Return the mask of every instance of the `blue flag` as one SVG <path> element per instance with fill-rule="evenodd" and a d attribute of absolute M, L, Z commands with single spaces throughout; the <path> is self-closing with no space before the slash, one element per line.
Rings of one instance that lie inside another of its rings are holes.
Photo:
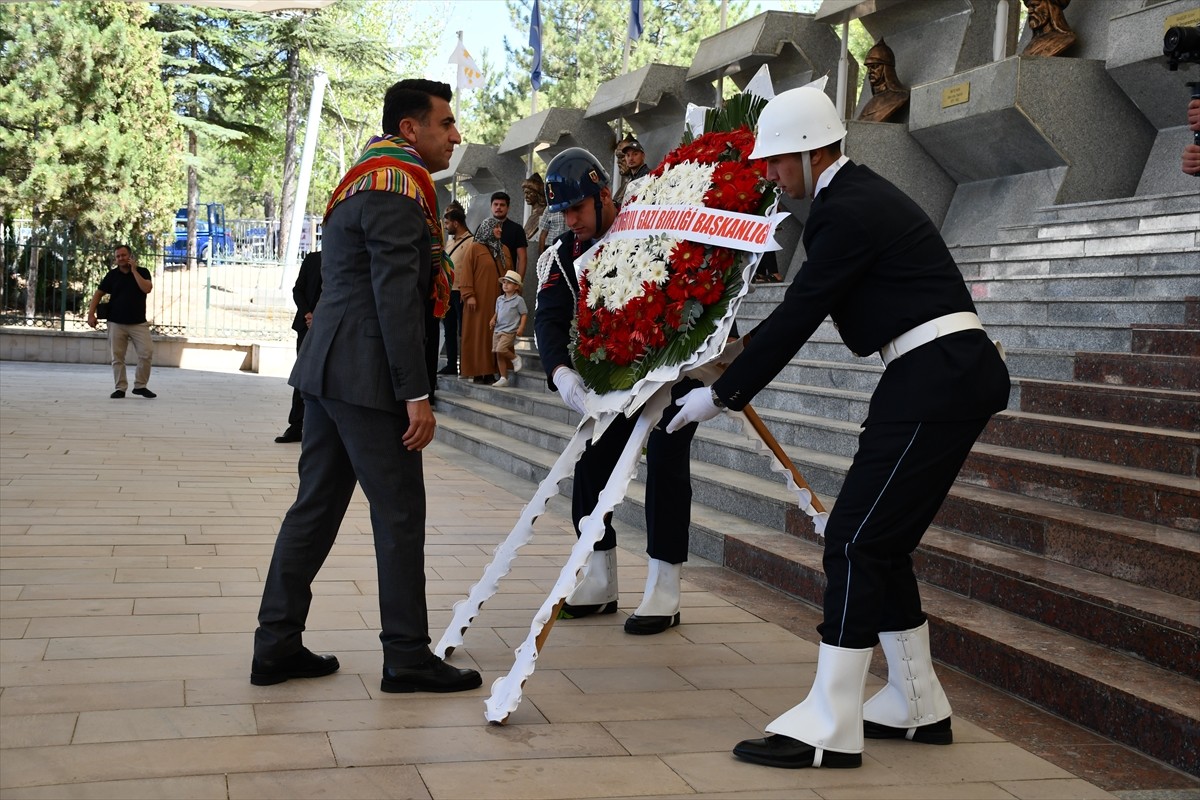
<path fill-rule="evenodd" d="M 533 50 L 533 59 L 531 73 L 531 83 L 535 92 L 540 89 L 542 78 L 542 28 L 540 14 L 540 0 L 534 0 L 531 16 L 529 40 L 529 45 Z"/>
<path fill-rule="evenodd" d="M 628 28 L 628 38 L 633 41 L 638 40 L 642 34 L 644 29 L 644 14 L 642 4 L 642 0 L 630 0 L 630 14 Z"/>

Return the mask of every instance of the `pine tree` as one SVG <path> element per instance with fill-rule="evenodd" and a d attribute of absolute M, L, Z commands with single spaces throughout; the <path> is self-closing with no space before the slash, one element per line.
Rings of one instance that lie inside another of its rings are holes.
<path fill-rule="evenodd" d="M 147 7 L 119 2 L 0 5 L 0 218 L 31 217 L 34 237 L 27 255 L 25 316 L 33 318 L 39 282 L 61 279 L 65 297 L 67 276 L 39 275 L 46 229 L 55 228 L 66 246 L 77 247 L 84 242 L 125 242 L 135 246 L 167 226 L 175 158 L 171 148 L 173 124 L 166 96 L 159 79 L 159 45 L 155 36 L 141 27 L 148 17 Z M 98 256 L 88 266 L 94 271 L 101 269 Z"/>
<path fill-rule="evenodd" d="M 162 80 L 170 89 L 173 107 L 186 140 L 186 205 L 187 211 L 186 250 L 190 267 L 196 252 L 196 210 L 199 203 L 201 178 L 214 168 L 207 149 L 216 143 L 262 138 L 266 132 L 244 113 L 249 80 L 243 66 L 248 56 L 252 58 L 261 35 L 259 14 L 163 3 L 153 15 L 152 24 L 162 37 Z"/>
<path fill-rule="evenodd" d="M 411 63 L 416 49 L 411 44 L 401 49 L 388 42 L 389 26 L 403 19 L 404 3 L 344 0 L 317 12 L 293 12 L 273 14 L 263 18 L 257 59 L 245 65 L 259 110 L 274 109 L 273 119 L 283 121 L 273 129 L 274 137 L 282 137 L 283 147 L 274 158 L 281 163 L 279 217 L 281 221 L 279 253 L 287 252 L 290 219 L 295 205 L 300 155 L 300 122 L 310 100 L 313 78 L 318 69 L 330 76 L 328 99 L 334 103 L 323 105 L 323 121 L 344 137 L 348 127 L 342 109 L 367 112 L 371 121 L 368 135 L 377 133 L 379 112 L 386 87 L 396 80 L 396 66 Z M 429 40 L 430 33 L 405 31 L 409 35 L 416 33 L 416 42 Z M 355 158 L 361 141 L 351 143 L 350 159 Z M 360 129 L 367 120 L 355 120 Z M 310 197 L 328 193 L 310 191 Z M 359 102 L 365 97 L 367 109 Z"/>
<path fill-rule="evenodd" d="M 0 5 L 0 207 L 6 215 L 29 214 L 38 226 L 53 220 L 71 221 L 80 236 L 132 241 L 165 229 L 175 158 L 171 148 L 173 124 L 167 97 L 159 78 L 159 41 L 142 26 L 149 14 L 145 6 L 120 2 L 57 3 Z"/>

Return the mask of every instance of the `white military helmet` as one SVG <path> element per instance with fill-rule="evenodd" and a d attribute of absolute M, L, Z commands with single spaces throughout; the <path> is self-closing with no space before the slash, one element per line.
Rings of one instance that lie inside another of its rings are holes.
<path fill-rule="evenodd" d="M 783 92 L 769 101 L 760 113 L 754 150 L 749 157 L 759 159 L 790 153 L 808 152 L 845 139 L 847 132 L 833 103 L 824 92 L 810 85 Z"/>

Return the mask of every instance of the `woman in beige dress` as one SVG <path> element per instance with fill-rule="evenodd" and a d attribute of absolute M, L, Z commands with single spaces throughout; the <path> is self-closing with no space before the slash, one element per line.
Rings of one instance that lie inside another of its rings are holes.
<path fill-rule="evenodd" d="M 500 222 L 490 218 L 483 222 L 475 232 L 475 241 L 465 244 L 466 253 L 458 264 L 461 275 L 457 275 L 463 306 L 462 341 L 460 356 L 460 376 L 473 378 L 476 383 L 490 383 L 494 381 L 497 367 L 492 347 L 492 336 L 488 323 L 494 311 L 496 298 L 501 293 L 500 280 L 506 271 L 513 268 L 510 255 L 500 242 Z"/>

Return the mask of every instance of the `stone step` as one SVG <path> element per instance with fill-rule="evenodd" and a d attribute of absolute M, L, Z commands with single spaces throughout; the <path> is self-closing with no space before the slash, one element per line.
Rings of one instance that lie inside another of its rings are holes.
<path fill-rule="evenodd" d="M 1152 422 L 1155 427 L 1190 432 L 1200 431 L 1200 401 L 1194 392 L 1188 391 L 1104 385 L 1096 383 L 1068 383 L 1030 378 L 1019 378 L 1015 381 L 1018 389 L 1019 411 L 1069 418 L 1080 418 L 1129 425 L 1142 425 Z"/>
<path fill-rule="evenodd" d="M 1074 258 L 1090 258 L 1131 255 L 1141 256 L 1146 254 L 1200 252 L 1196 229 L 1192 228 L 1159 232 L 1136 232 L 1125 235 L 1106 235 L 1078 233 L 1069 238 L 1040 239 L 1033 241 L 996 244 L 989 248 L 989 261 L 1001 262 Z M 1090 223 L 1079 223 L 1084 227 Z"/>
<path fill-rule="evenodd" d="M 1154 430 L 1142 425 L 1106 426 L 1085 421 L 1056 423 L 1058 417 L 1036 412 L 999 417 L 983 438 L 993 449 L 977 448 L 964 471 L 1002 470 L 1002 488 L 1041 498 L 1188 530 L 1200 515 L 1185 512 L 1187 502 L 1199 502 L 1196 492 L 1180 481 L 1195 476 L 1197 438 L 1184 431 Z M 755 408 L 818 493 L 837 494 L 856 446 L 860 422 L 865 416 L 869 396 L 861 392 L 774 383 L 756 397 Z M 471 421 L 559 453 L 570 434 L 570 428 L 558 433 L 541 421 L 559 420 L 567 427 L 566 411 L 554 396 L 539 390 L 530 411 L 518 411 L 520 388 L 496 389 L 467 384 L 478 399 L 466 405 Z M 770 480 L 769 462 L 759 457 L 729 417 L 703 426 L 692 448 L 697 460 Z M 506 404 L 505 413 L 492 420 L 489 402 Z M 1138 399 L 1163 392 L 1127 389 L 1123 390 Z M 1106 398 L 1114 387 L 1088 388 L 1088 392 Z M 1143 504 L 1132 510 L 1126 508 L 1130 495 Z M 1179 484 L 1153 490 L 1148 487 L 1175 480 Z M 1019 448 L 1031 440 L 1038 444 L 1035 450 Z M 1117 455 L 1124 447 L 1132 464 Z M 974 483 L 989 485 L 983 477 Z M 1022 382 L 1022 400 L 1027 400 Z"/>
<path fill-rule="evenodd" d="M 1089 378 L 1086 382 L 1106 383 L 1111 379 L 1115 385 L 1136 385 L 1140 374 L 1145 380 L 1162 382 L 1166 387 L 1183 389 L 1195 383 L 1195 372 L 1182 356 L 1161 357 L 1152 353 L 1124 353 L 1093 354 L 1073 348 L 1059 348 L 1011 346 L 1004 339 L 1007 366 L 1012 377 L 1055 382 L 1085 381 L 1080 374 L 1103 375 L 1107 373 L 1096 371 L 1098 365 L 1109 365 L 1111 378 Z M 839 341 L 821 341 L 815 338 L 804 345 L 775 380 L 781 384 L 795 384 L 867 393 L 872 392 L 883 370 L 882 362 L 874 355 L 863 358 L 854 355 Z M 1079 372 L 1078 362 L 1089 365 L 1083 373 Z M 1131 341 L 1137 341 L 1137 330 L 1130 335 Z"/>
<path fill-rule="evenodd" d="M 978 313 L 985 325 L 1030 323 L 1055 324 L 1098 323 L 1132 325 L 1158 325 L 1183 324 L 1185 319 L 1185 302 L 1176 298 L 1099 298 L 1042 298 L 1002 299 L 982 298 L 975 301 Z"/>
<path fill-rule="evenodd" d="M 1040 277 L 1061 279 L 1073 276 L 1100 276 L 1113 280 L 1130 276 L 1147 276 L 1193 272 L 1198 252 L 1191 250 L 1181 250 L 1156 253 L 1127 254 L 1081 257 L 1064 257 L 1032 259 L 1000 259 L 986 255 L 974 258 L 955 260 L 961 272 L 968 283 L 973 280 Z"/>
<path fill-rule="evenodd" d="M 1029 223 L 1021 225 L 1000 226 L 1000 230 L 1014 232 L 1029 240 L 1045 241 L 1145 235 L 1165 233 L 1190 233 L 1200 229 L 1200 211 L 1180 210 L 1173 212 L 1144 215 L 1125 215 L 1083 220 L 1060 220 Z"/>
<path fill-rule="evenodd" d="M 1170 304 L 1147 304 L 1143 314 L 1119 314 L 1098 304 L 1072 303 L 1061 309 L 1043 302 L 1031 303 L 1023 310 L 1013 308 L 1016 304 L 1009 300 L 1003 314 L 991 314 L 992 309 L 987 301 L 978 303 L 977 308 L 989 336 L 1003 343 L 1006 348 L 1131 352 L 1135 323 L 1158 323 L 1153 314 L 1160 313 Z M 825 319 L 802 349 L 807 351 L 814 345 L 833 344 L 846 349 L 832 320 Z M 774 310 L 774 306 L 758 304 L 741 307 L 738 319 L 753 328 Z M 1180 302 L 1175 304 L 1173 317 L 1182 321 L 1184 309 Z M 883 366 L 872 354 L 864 357 L 865 362 Z M 1090 307 L 1092 314 L 1072 314 Z M 803 354 L 808 358 L 820 358 L 811 351 Z"/>
<path fill-rule="evenodd" d="M 959 481 L 953 488 L 936 524 L 1070 564 L 1153 588 L 1168 586 L 1185 598 L 1200 599 L 1200 538 L 1195 533 L 1056 502 L 1051 492 L 1017 495 Z M 819 436 L 813 437 L 821 450 L 785 445 L 788 456 L 815 491 L 826 498 L 838 495 L 854 449 L 835 454 L 826 449 L 831 444 Z M 721 449 L 721 463 L 769 481 L 775 479 L 766 462 L 757 457 L 752 446 L 730 433 L 724 440 L 706 426 L 701 428 L 693 446 L 693 458 L 711 458 L 709 446 Z M 779 436 L 789 435 L 786 425 L 779 424 L 776 412 L 765 410 L 760 413 L 770 430 Z M 809 523 L 802 516 L 788 522 L 808 531 Z M 1088 461 L 1075 458 L 1074 463 L 1086 468 Z M 1032 483 L 1039 477 L 1035 473 L 1026 479 Z"/>
<path fill-rule="evenodd" d="M 807 518 L 793 519 L 787 513 L 794 500 L 783 488 L 781 478 L 771 471 L 769 462 L 745 436 L 732 430 L 732 422 L 725 428 L 702 427 L 693 444 L 693 476 L 696 503 L 710 506 L 716 510 L 740 514 L 776 530 L 812 530 Z M 1092 531 L 1096 540 L 1117 538 L 1112 550 L 1128 550 L 1130 535 L 1118 535 L 1114 520 L 1083 509 L 1067 507 L 1029 497 L 1016 497 L 961 483 L 955 486 L 952 498 L 965 491 L 969 498 L 950 505 L 957 521 L 953 528 L 990 537 L 992 529 L 1007 532 L 997 542 L 1039 553 L 1045 551 L 1044 532 L 1039 540 L 1031 531 L 1038 525 L 1060 531 L 1069 521 L 1073 531 Z M 561 451 L 574 429 L 569 423 L 546 421 L 547 414 L 539 410 L 520 411 L 515 408 L 494 408 L 482 399 L 455 396 L 450 414 L 458 422 L 545 452 L 540 461 L 547 470 L 554 454 Z M 814 490 L 821 496 L 835 497 L 850 461 L 857 427 L 827 425 L 825 434 L 850 440 L 843 455 L 832 454 L 830 441 L 805 441 L 819 449 L 787 447 L 788 453 Z M 1175 543 L 1170 555 L 1177 559 L 1176 567 L 1184 586 L 1200 592 L 1200 565 L 1196 547 L 1189 553 L 1178 541 L 1194 540 L 1200 546 L 1200 540 L 1186 532 L 1158 530 L 1159 537 Z M 776 435 L 786 432 L 779 419 L 791 416 L 798 425 L 800 416 L 764 411 L 764 420 Z M 1135 567 L 1113 560 L 1108 562 L 1123 580 Z M 1142 548 L 1149 554 L 1160 549 L 1149 536 L 1142 538 Z M 1022 517 L 1015 521 L 1009 507 L 1014 501 L 1021 505 Z M 520 398 L 514 393 L 505 393 L 505 401 L 515 405 Z M 538 408 L 556 402 L 535 397 Z M 1128 520 L 1120 521 L 1127 525 L 1138 525 Z"/>
<path fill-rule="evenodd" d="M 1196 680 L 992 605 L 922 582 L 923 611 L 932 619 L 934 657 L 981 679 L 1108 736 L 1193 773 L 1200 767 L 1196 734 L 1200 721 L 1195 698 L 1200 690 Z M 824 587 L 820 548 L 809 542 L 789 537 L 762 534 L 725 537 L 725 565 L 813 604 L 820 606 Z"/>
<path fill-rule="evenodd" d="M 1012 378 L 1033 378 L 1048 381 L 1072 381 L 1074 373 L 1075 351 L 1067 351 L 1042 349 L 1006 348 L 1006 364 Z"/>
<path fill-rule="evenodd" d="M 499 419 L 512 412 L 498 413 L 496 419 L 488 419 L 482 407 L 487 404 L 456 396 L 447 398 L 439 427 L 440 440 L 523 479 L 538 483 L 547 475 L 555 460 L 574 431 L 573 427 L 558 423 L 544 423 L 550 434 L 549 449 L 505 434 Z M 766 481 L 741 472 L 697 461 L 692 462 L 693 518 L 703 509 L 703 514 L 726 513 L 723 509 L 737 509 L 743 525 L 760 526 L 766 530 L 784 530 L 788 508 L 795 508 L 796 496 L 787 490 L 781 480 Z M 644 463 L 629 487 L 626 499 L 614 512 L 615 518 L 644 530 Z M 690 544 L 693 553 L 720 562 L 722 529 L 694 524 Z M 563 481 L 561 493 L 570 498 L 571 479 Z"/>
<path fill-rule="evenodd" d="M 1134 607 L 1122 610 L 1123 619 L 1138 618 L 1143 632 L 1148 625 L 1188 626 L 1162 610 L 1172 604 L 1155 602 L 1159 591 L 1063 561 L 1051 566 L 1027 547 L 1045 546 L 1031 539 L 1030 529 L 1041 520 L 1043 527 L 1061 525 L 1068 512 L 1045 501 L 1035 505 L 1020 497 L 1025 540 L 1010 537 L 1014 543 L 972 539 L 970 548 L 945 531 L 925 549 L 944 577 L 925 576 L 932 583 L 960 591 L 963 567 L 950 566 L 946 560 L 971 561 L 971 569 L 978 569 L 978 563 L 1005 561 L 1010 567 L 992 566 L 995 571 L 1009 570 L 1009 581 L 1064 584 L 1062 589 L 1048 590 L 1055 602 L 1044 599 L 1023 612 L 1073 631 L 1093 616 L 1091 605 L 1112 608 L 1125 596 Z M 726 431 L 702 431 L 696 438 L 692 468 L 695 504 L 716 512 L 731 513 L 771 530 L 786 530 L 813 539 L 810 521 L 797 513 L 787 516 L 795 500 L 746 440 Z M 455 397 L 454 412 L 443 416 L 443 434 L 451 436 L 450 443 L 528 480 L 541 480 L 575 428 L 560 422 L 530 423 L 533 416 L 506 409 L 488 410 L 485 402 Z M 970 523 L 986 523 L 1000 515 L 1012 515 L 1012 497 L 961 483 L 955 486 L 948 514 L 959 531 Z M 1200 565 L 1200 538 L 1191 547 L 1176 546 L 1171 554 Z M 1092 530 L 1112 527 L 1092 513 L 1074 514 L 1076 530 L 1087 530 L 1086 520 L 1094 523 Z M 1176 595 L 1175 611 L 1185 616 L 1200 611 L 1200 604 Z M 1146 644 L 1127 646 L 1145 657 L 1168 658 Z M 825 457 L 827 469 L 844 471 L 851 459 Z M 824 497 L 813 470 L 801 468 L 811 484 Z M 644 527 L 637 511 L 617 517 Z M 1148 553 L 1163 550 L 1146 537 L 1140 541 Z M 705 461 L 708 449 L 724 454 L 728 460 Z M 762 463 L 762 470 L 744 469 L 750 459 Z M 1156 643 L 1175 635 L 1165 632 L 1149 638 Z M 1129 534 L 1113 548 L 1128 547 Z M 1171 652 L 1188 652 L 1187 648 L 1159 648 Z M 1107 531 L 1095 541 L 1115 539 Z M 1192 611 L 1177 602 L 1193 602 Z M 1194 591 L 1194 580 L 1182 588 Z M 708 541 L 721 531 L 708 531 Z M 991 532 L 988 523 L 978 528 Z M 1078 601 L 1086 604 L 1071 610 Z"/>
<path fill-rule="evenodd" d="M 811 525 L 794 506 L 794 499 L 780 483 L 711 464 L 693 462 L 693 552 L 818 603 L 820 599 L 820 550 L 780 530 L 811 532 Z M 1036 570 L 1031 561 L 1025 571 L 1010 569 L 1015 559 L 1010 555 L 1005 563 L 991 568 L 983 558 L 968 562 L 973 582 L 983 591 L 985 576 L 1002 575 L 1009 589 L 996 592 L 997 601 L 1020 592 L 1031 578 L 1036 578 L 1039 596 L 1052 607 L 1069 609 L 1064 615 L 1073 626 L 1088 618 L 1082 607 L 1097 606 L 1090 598 L 1094 593 L 1106 598 L 1091 614 L 1115 614 L 1117 621 L 1097 625 L 1102 632 L 1136 630 L 1139 617 L 1156 632 L 1146 639 L 1179 637 L 1178 629 L 1167 635 L 1156 628 L 1175 611 L 1157 618 L 1151 611 L 1160 607 L 1152 595 L 1075 586 L 1056 587 L 1054 581 L 1069 572 L 1055 568 Z M 488 403 L 467 396 L 482 395 L 486 388 L 460 384 L 443 395 L 440 434 L 444 441 L 473 453 L 527 480 L 537 481 L 545 474 L 561 446 L 548 451 L 503 435 L 493 419 L 480 426 L 456 416 L 470 405 L 479 413 Z M 1125 665 L 1114 674 L 1136 673 L 1144 684 L 1150 665 L 1137 659 L 1069 638 L 1045 626 L 973 603 L 974 614 L 961 613 L 953 621 L 961 636 L 976 631 L 968 622 L 983 615 L 1003 614 L 1020 621 L 997 627 L 992 637 L 975 642 L 977 652 L 1007 652 L 1021 644 L 1004 638 L 1014 625 L 1023 630 L 1038 630 L 1037 641 L 1076 641 L 1103 654 L 1105 663 Z M 490 390 L 488 397 L 514 406 L 498 416 L 543 430 L 556 429 L 561 436 L 569 435 L 572 425 L 544 419 L 545 411 L 559 402 L 549 394 L 517 388 L 513 390 Z M 634 480 L 627 501 L 617 508 L 616 518 L 626 524 L 642 526 L 642 482 Z M 1155 683 L 1148 691 L 1132 691 L 1127 702 L 1142 713 L 1175 714 L 1173 708 L 1154 705 Z M 799 559 L 754 559 L 749 543 L 771 549 L 805 547 L 808 555 Z M 993 661 L 972 658 L 955 663 L 962 669 L 985 671 Z M 1083 679 L 1085 690 L 1101 693 L 1114 691 L 1111 685 Z M 980 554 L 980 543 L 962 544 L 960 540 L 958 545 L 944 547 L 943 554 L 966 546 L 968 554 Z M 1059 676 L 1060 689 L 1075 692 L 1078 678 Z M 922 591 L 936 598 L 956 596 L 931 585 Z M 1151 751 L 1157 758 L 1179 758 L 1178 753 L 1160 748 Z M 1186 616 L 1191 606 L 1165 603 Z M 935 619 L 950 619 L 949 615 L 938 615 L 936 603 L 928 609 Z M 989 491 L 969 486 L 954 488 L 976 493 Z M 515 407 L 528 399 L 533 405 L 523 411 Z M 724 434 L 705 430 L 698 439 Z M 825 456 L 831 470 L 840 460 Z M 1110 736 L 1115 735 L 1098 722 L 1098 730 Z M 1030 693 L 1004 685 L 1008 689 L 1027 697 Z M 1128 722 L 1123 722 L 1122 736 L 1128 736 Z M 808 579 L 797 591 L 797 578 Z M 1175 683 L 1190 680 L 1174 674 Z M 1098 578 L 1088 578 L 1094 588 Z M 1113 596 L 1122 598 L 1115 606 Z M 954 574 L 969 567 L 959 566 Z"/>
<path fill-rule="evenodd" d="M 955 485 L 934 522 L 936 526 L 965 533 L 1049 559 L 1146 587 L 1158 589 L 1169 587 L 1172 594 L 1193 601 L 1200 601 L 1200 538 L 1194 533 L 1059 504 L 1033 497 L 1022 496 L 959 482 Z"/>
<path fill-rule="evenodd" d="M 964 277 L 973 299 L 1050 298 L 1087 298 L 1105 294 L 1116 297 L 1158 298 L 1172 295 L 1181 297 L 1200 284 L 1200 272 L 1193 267 L 1135 274 L 1118 270 L 1110 273 L 1090 271 L 1059 274 L 1009 275 L 994 277 L 974 277 L 964 270 Z M 1200 259 L 1196 254 L 1188 254 L 1193 264 Z"/>
<path fill-rule="evenodd" d="M 993 326 L 1016 325 L 1092 325 L 1144 327 L 1148 329 L 1171 329 L 1177 326 L 1185 330 L 1194 330 L 1196 326 L 1188 326 L 1186 322 L 1188 303 L 1180 298 L 1098 298 L 980 298 L 975 300 L 976 309 L 982 322 L 990 331 Z M 768 298 L 745 301 L 739 310 L 739 320 L 745 320 L 751 328 L 766 317 L 778 306 L 778 301 Z"/>
<path fill-rule="evenodd" d="M 988 336 L 1002 344 L 1005 349 L 1131 353 L 1133 331 L 1129 325 L 1117 323 L 1002 323 L 986 322 L 985 326 Z M 806 358 L 868 365 L 882 367 L 882 361 L 874 352 L 860 357 L 852 353 L 846 348 L 831 321 L 825 320 L 798 354 Z"/>
<path fill-rule="evenodd" d="M 1200 357 L 1200 326 L 1195 323 L 1172 326 L 1161 322 L 1156 325 L 1134 325 L 1130 352 L 1149 354 Z"/>
<path fill-rule="evenodd" d="M 835 342 L 814 341 L 807 343 L 779 376 L 779 380 L 800 384 L 808 384 L 870 393 L 873 389 L 884 366 L 877 356 L 858 358 L 839 341 Z M 1041 348 L 1006 348 L 1008 366 L 1011 375 L 1050 380 L 1071 381 L 1074 374 L 1074 352 Z M 536 355 L 524 356 L 526 367 L 518 379 L 522 386 L 545 386 L 545 376 Z"/>
<path fill-rule="evenodd" d="M 869 394 L 874 391 L 883 373 L 883 363 L 877 358 L 859 359 L 843 347 L 850 361 L 825 361 L 803 358 L 795 358 L 779 373 L 775 380 L 784 383 L 844 390 Z M 799 355 L 806 355 L 807 348 L 802 348 Z"/>
<path fill-rule="evenodd" d="M 1061 417 L 1015 411 L 1008 411 L 994 416 L 980 438 L 981 442 L 1030 451 L 1101 462 L 1107 464 L 1195 477 L 1200 463 L 1200 434 L 1136 425 L 1125 425 L 1082 419 L 1065 419 Z"/>
<path fill-rule="evenodd" d="M 1063 562 L 1044 559 L 1024 550 L 933 526 L 926 533 L 913 559 L 918 580 L 1092 641 L 1103 641 L 1106 645 L 1180 674 L 1200 679 L 1200 600 L 1183 598 L 1176 593 L 1136 584 Z M 803 537 L 820 546 L 821 541 L 813 532 Z"/>
<path fill-rule="evenodd" d="M 1191 532 L 1200 532 L 1200 483 L 1195 478 L 1110 465 L 1082 459 L 1028 452 L 987 444 L 976 444 L 959 475 L 960 481 L 1066 505 Z"/>
<path fill-rule="evenodd" d="M 1140 353 L 1114 352 L 1081 352 L 1076 354 L 1074 379 L 1079 382 L 1118 386 L 1150 387 L 1191 392 L 1200 391 L 1200 357 L 1180 355 L 1156 355 Z"/>
<path fill-rule="evenodd" d="M 1036 225 L 1051 224 L 1057 222 L 1072 222 L 1152 216 L 1200 211 L 1200 195 L 1193 191 L 1169 194 L 1145 195 L 1042 207 L 1036 210 Z"/>
<path fill-rule="evenodd" d="M 1092 324 L 1159 327 L 1185 326 L 1186 303 L 1182 299 L 1166 298 L 1046 298 L 1042 297 L 990 298 L 975 299 L 976 310 L 985 325 L 1041 324 L 1065 325 Z M 745 321 L 750 328 L 767 317 L 779 304 L 768 297 L 744 302 L 739 309 L 739 322 Z"/>

